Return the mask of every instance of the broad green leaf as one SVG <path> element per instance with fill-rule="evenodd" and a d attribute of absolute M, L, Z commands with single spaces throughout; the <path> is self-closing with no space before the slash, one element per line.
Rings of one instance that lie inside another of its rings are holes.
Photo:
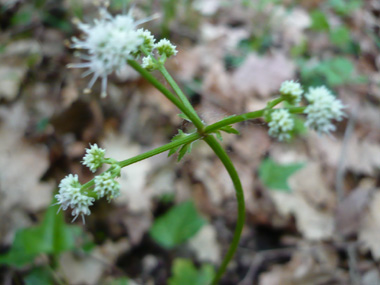
<path fill-rule="evenodd" d="M 57 254 L 75 248 L 75 238 L 80 235 L 81 230 L 79 227 L 65 224 L 62 212 L 57 214 L 58 206 L 48 207 L 41 225 L 30 228 L 20 229 L 16 234 L 10 251 L 0 257 L 0 263 L 18 266 L 22 266 L 33 261 L 35 257 L 43 253 L 50 254 Z"/>
<path fill-rule="evenodd" d="M 299 170 L 304 167 L 305 163 L 283 164 L 284 165 L 278 164 L 274 161 L 269 158 L 262 161 L 259 167 L 259 175 L 260 179 L 265 186 L 271 189 L 276 190 L 281 190 L 286 192 L 290 192 L 291 190 L 287 182 L 289 177 Z"/>
<path fill-rule="evenodd" d="M 351 39 L 349 30 L 345 27 L 344 26 L 340 27 L 330 31 L 330 42 L 340 47 L 343 47 L 349 44 Z"/>
<path fill-rule="evenodd" d="M 166 248 L 172 248 L 184 242 L 196 234 L 201 227 L 205 224 L 205 221 L 199 214 L 192 201 L 187 201 L 175 206 L 163 215 L 156 219 L 150 230 L 150 234 L 155 241 L 162 246 Z"/>
<path fill-rule="evenodd" d="M 322 31 L 329 30 L 329 24 L 327 19 L 325 13 L 319 10 L 314 10 L 311 14 L 312 23 L 310 28 L 313 30 L 318 31 Z"/>
<path fill-rule="evenodd" d="M 39 267 L 32 270 L 24 279 L 25 285 L 42 285 L 40 284 L 47 285 L 53 285 L 54 283 L 52 276 L 52 273 L 48 269 L 43 267 Z"/>
<path fill-rule="evenodd" d="M 208 285 L 212 280 L 215 274 L 213 266 L 205 264 L 199 269 L 196 269 L 193 264 L 190 260 L 178 258 L 174 262 L 172 268 L 172 272 L 173 276 L 168 280 L 168 285 Z"/>

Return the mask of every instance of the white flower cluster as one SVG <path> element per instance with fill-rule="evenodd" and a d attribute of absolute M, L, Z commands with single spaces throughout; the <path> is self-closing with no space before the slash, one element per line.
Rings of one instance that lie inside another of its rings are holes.
<path fill-rule="evenodd" d="M 292 131 L 294 127 L 294 122 L 288 110 L 284 109 L 279 109 L 273 111 L 270 116 L 271 116 L 271 120 L 268 125 L 269 125 L 270 129 L 269 130 L 269 135 L 273 137 L 277 138 L 281 141 L 289 140 L 291 138 L 290 131 Z"/>
<path fill-rule="evenodd" d="M 288 81 L 283 82 L 281 86 L 279 91 L 280 91 L 281 96 L 285 96 L 287 101 L 292 104 L 295 105 L 299 103 L 300 103 L 302 97 L 303 91 L 301 84 L 292 80 Z"/>
<path fill-rule="evenodd" d="M 95 179 L 95 186 L 94 190 L 97 194 L 98 195 L 98 199 L 107 196 L 108 201 L 109 201 L 114 198 L 117 198 L 120 194 L 120 184 L 116 181 L 114 179 L 111 173 L 110 172 L 106 172 L 101 175 L 96 176 Z"/>
<path fill-rule="evenodd" d="M 342 110 L 344 107 L 341 101 L 335 98 L 335 96 L 324 86 L 314 88 L 310 88 L 308 92 L 305 96 L 310 103 L 306 108 L 304 112 L 307 114 L 306 126 L 315 130 L 319 133 L 324 133 L 328 134 L 331 132 L 336 130 L 336 128 L 331 121 L 334 120 L 341 121 L 345 114 Z"/>
<path fill-rule="evenodd" d="M 111 166 L 107 171 L 100 175 L 94 177 L 94 182 L 95 186 L 90 195 L 87 189 L 83 189 L 82 185 L 78 182 L 78 175 L 71 174 L 62 179 L 59 185 L 59 194 L 55 195 L 57 203 L 61 205 L 59 209 L 65 210 L 69 208 L 73 209 L 72 214 L 74 217 L 73 222 L 81 214 L 84 222 L 84 215 L 90 215 L 89 206 L 92 206 L 96 196 L 99 199 L 107 196 L 108 201 L 119 196 L 120 194 L 120 187 L 119 183 L 115 181 L 115 177 L 120 177 L 120 167 L 114 159 L 104 159 L 105 150 L 95 145 L 90 145 L 90 149 L 86 149 L 86 154 L 82 162 L 85 166 L 89 167 L 92 172 L 94 172 L 105 163 L 109 163 Z"/>
<path fill-rule="evenodd" d="M 84 34 L 82 39 L 73 38 L 72 48 L 87 50 L 87 54 L 80 56 L 87 62 L 67 65 L 71 68 L 89 68 L 83 73 L 83 77 L 93 74 L 87 89 L 88 93 L 98 78 L 102 78 L 102 86 L 101 90 L 102 97 L 106 96 L 107 82 L 107 76 L 113 72 L 120 72 L 125 66 L 127 60 L 136 58 L 140 53 L 139 49 L 143 46 L 146 51 L 152 51 L 154 44 L 154 38 L 149 31 L 142 29 L 135 29 L 138 25 L 151 19 L 146 19 L 135 22 L 130 13 L 123 15 L 112 16 L 104 9 L 100 9 L 101 17 L 92 24 L 79 23 L 78 27 Z"/>
<path fill-rule="evenodd" d="M 60 181 L 59 188 L 59 194 L 55 195 L 55 197 L 57 200 L 57 204 L 61 205 L 59 209 L 65 210 L 69 207 L 73 209 L 72 214 L 74 217 L 73 222 L 81 214 L 84 224 L 84 215 L 90 215 L 89 206 L 92 206 L 95 199 L 92 197 L 87 196 L 87 192 L 81 193 L 81 185 L 78 180 L 78 176 L 70 174 Z"/>
<path fill-rule="evenodd" d="M 101 148 L 99 148 L 97 144 L 93 144 L 92 146 L 90 143 L 90 149 L 86 149 L 86 153 L 83 159 L 82 164 L 86 166 L 93 172 L 94 172 L 103 165 L 104 161 L 105 150 Z"/>
<path fill-rule="evenodd" d="M 152 50 L 153 53 L 155 49 L 156 51 L 159 56 L 158 60 L 153 58 L 153 55 L 150 55 L 143 57 L 142 62 L 142 67 L 150 71 L 154 70 L 158 68 L 157 64 L 161 64 L 165 63 L 166 59 L 172 56 L 177 54 L 176 46 L 172 44 L 169 40 L 165 39 L 161 39 L 158 43 L 155 44 L 153 49 Z"/>

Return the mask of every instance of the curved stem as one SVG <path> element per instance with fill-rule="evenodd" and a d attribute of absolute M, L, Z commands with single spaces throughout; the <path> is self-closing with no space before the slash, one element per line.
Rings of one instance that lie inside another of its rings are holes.
<path fill-rule="evenodd" d="M 232 180 L 233 184 L 235 188 L 236 196 L 238 207 L 238 213 L 237 222 L 234 234 L 233 239 L 228 250 L 216 275 L 213 280 L 212 284 L 218 284 L 218 283 L 226 270 L 228 264 L 234 255 L 236 251 L 244 225 L 245 221 L 245 209 L 244 194 L 242 186 L 240 180 L 239 176 L 232 162 L 229 157 L 225 151 L 213 135 L 207 135 L 204 139 L 208 145 L 212 148 L 215 153 L 219 158 L 225 167 Z"/>

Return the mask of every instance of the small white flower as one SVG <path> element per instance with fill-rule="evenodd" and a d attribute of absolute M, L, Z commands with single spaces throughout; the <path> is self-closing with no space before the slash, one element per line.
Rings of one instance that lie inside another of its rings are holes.
<path fill-rule="evenodd" d="M 155 45 L 155 39 L 151 32 L 145 29 L 139 29 L 138 31 L 137 29 L 138 37 L 139 37 L 143 39 L 143 41 L 142 45 L 147 52 L 150 53 L 154 49 Z"/>
<path fill-rule="evenodd" d="M 151 56 L 147 56 L 142 58 L 142 67 L 148 70 L 148 71 L 152 71 L 156 69 L 157 69 L 157 65 L 156 64 L 153 60 Z"/>
<path fill-rule="evenodd" d="M 315 130 L 319 133 L 324 133 L 328 134 L 331 132 L 336 130 L 336 127 L 332 124 L 332 120 L 341 121 L 345 114 L 342 110 L 344 109 L 342 102 L 338 99 L 324 86 L 314 88 L 310 88 L 308 92 L 305 96 L 310 103 L 306 108 L 304 112 L 307 114 L 307 119 L 305 125 Z"/>
<path fill-rule="evenodd" d="M 101 175 L 96 176 L 95 179 L 95 186 L 94 190 L 97 194 L 99 198 L 103 198 L 101 197 L 107 196 L 108 201 L 109 201 L 114 198 L 117 198 L 120 194 L 120 184 L 113 178 L 111 173 L 110 172 L 106 172 Z"/>
<path fill-rule="evenodd" d="M 301 84 L 292 80 L 288 81 L 283 82 L 279 90 L 281 95 L 287 97 L 287 101 L 292 104 L 294 105 L 299 103 L 301 101 L 302 93 L 303 95 L 303 90 Z"/>
<path fill-rule="evenodd" d="M 62 179 L 59 185 L 59 194 L 54 195 L 58 202 L 56 203 L 61 205 L 59 209 L 67 210 L 69 206 L 72 210 L 73 208 L 72 214 L 74 217 L 73 221 L 75 221 L 78 216 L 81 215 L 84 223 L 84 215 L 90 215 L 89 206 L 92 206 L 95 199 L 86 195 L 86 192 L 82 193 L 81 190 L 81 185 L 78 180 L 78 176 L 70 174 L 63 179 Z"/>
<path fill-rule="evenodd" d="M 136 58 L 139 53 L 139 47 L 144 44 L 148 48 L 153 45 L 151 36 L 149 32 L 142 30 L 137 30 L 136 26 L 151 19 L 145 19 L 140 21 L 136 21 L 132 18 L 131 13 L 123 15 L 118 15 L 114 17 L 105 10 L 101 8 L 101 18 L 90 24 L 79 23 L 78 26 L 83 33 L 83 39 L 73 38 L 72 48 L 87 50 L 87 55 L 80 56 L 87 62 L 67 65 L 70 68 L 89 68 L 83 73 L 83 77 L 93 74 L 86 90 L 90 91 L 96 80 L 100 77 L 102 81 L 101 93 L 102 97 L 106 96 L 107 82 L 107 77 L 113 72 L 119 72 L 126 64 L 127 60 Z"/>
<path fill-rule="evenodd" d="M 291 136 L 289 132 L 294 129 L 294 122 L 288 110 L 284 109 L 277 109 L 279 110 L 274 110 L 271 114 L 271 120 L 268 124 L 270 128 L 268 132 L 270 136 L 277 138 L 281 141 L 289 140 Z"/>
<path fill-rule="evenodd" d="M 167 58 L 168 58 L 173 55 L 176 55 L 177 53 L 176 46 L 172 44 L 171 43 L 169 40 L 165 39 L 161 39 L 155 46 L 159 55 L 161 56 L 165 54 Z"/>
<path fill-rule="evenodd" d="M 103 165 L 105 152 L 105 149 L 99 148 L 97 144 L 96 144 L 91 145 L 90 143 L 90 148 L 88 149 L 87 147 L 86 152 L 86 153 L 83 159 L 82 164 L 86 166 L 93 172 L 94 172 Z"/>

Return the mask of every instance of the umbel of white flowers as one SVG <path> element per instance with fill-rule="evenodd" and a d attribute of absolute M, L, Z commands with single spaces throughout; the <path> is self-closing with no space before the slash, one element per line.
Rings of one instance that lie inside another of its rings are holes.
<path fill-rule="evenodd" d="M 305 95 L 305 97 L 309 103 L 304 112 L 306 116 L 305 126 L 315 130 L 320 134 L 329 134 L 337 129 L 332 122 L 335 120 L 340 122 L 345 115 L 343 111 L 344 107 L 341 101 L 334 96 L 324 85 L 319 87 L 311 87 Z M 287 109 L 278 109 L 272 111 L 268 117 L 269 135 L 281 141 L 285 141 L 291 139 L 291 133 L 294 129 L 295 126 L 293 117 Z M 279 90 L 282 97 L 290 104 L 297 106 L 301 102 L 303 91 L 302 87 L 299 83 L 292 81 L 284 81 Z"/>
<path fill-rule="evenodd" d="M 137 21 L 134 20 L 130 11 L 128 14 L 112 16 L 106 9 L 102 8 L 100 11 L 100 18 L 95 20 L 92 24 L 78 23 L 78 27 L 83 33 L 81 38 L 72 37 L 72 43 L 71 47 L 76 49 L 85 50 L 85 54 L 79 55 L 86 62 L 80 63 L 69 64 L 68 68 L 87 68 L 88 70 L 84 72 L 82 76 L 85 77 L 92 74 L 92 78 L 89 82 L 85 92 L 90 92 L 96 80 L 101 77 L 101 97 L 107 96 L 107 76 L 114 72 L 118 73 L 124 68 L 128 59 L 137 59 L 143 54 L 150 58 L 156 49 L 159 56 L 165 59 L 177 53 L 175 46 L 170 43 L 167 39 L 163 39 L 155 44 L 155 39 L 151 32 L 142 28 L 136 29 L 139 25 L 152 19 L 148 18 Z M 143 59 L 143 66 L 152 70 L 156 68 L 154 63 L 147 65 L 148 59 Z"/>
<path fill-rule="evenodd" d="M 84 222 L 84 215 L 90 215 L 91 212 L 89 208 L 95 200 L 94 195 L 98 200 L 106 195 L 109 202 L 111 199 L 116 198 L 120 195 L 120 184 L 114 179 L 120 175 L 120 168 L 116 163 L 111 163 L 110 169 L 102 174 L 94 177 L 95 185 L 93 190 L 84 190 L 78 180 L 78 175 L 69 174 L 63 179 L 61 181 L 59 185 L 59 193 L 54 197 L 58 200 L 56 204 L 60 204 L 60 209 L 66 210 L 70 207 L 72 210 L 72 214 L 74 217 L 73 222 L 80 214 Z M 105 150 L 95 145 L 90 145 L 90 149 L 86 149 L 86 154 L 82 163 L 88 167 L 93 173 L 104 164 L 108 162 L 104 159 Z"/>

